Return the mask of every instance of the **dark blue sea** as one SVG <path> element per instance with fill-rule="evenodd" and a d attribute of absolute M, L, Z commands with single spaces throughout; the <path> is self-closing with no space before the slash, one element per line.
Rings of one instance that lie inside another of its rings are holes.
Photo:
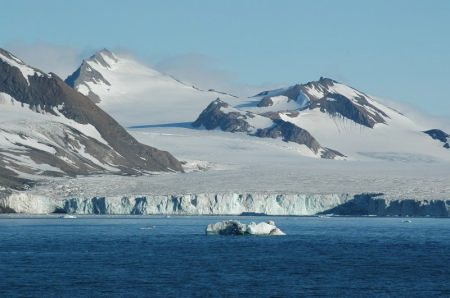
<path fill-rule="evenodd" d="M 2 215 L 0 219 L 0 297 L 301 297 L 316 296 L 339 297 L 450 297 L 450 219 L 428 218 L 405 218 L 339 217 L 324 218 L 312 217 L 140 217 L 97 216 L 63 219 L 55 217 L 24 217 Z M 227 219 L 237 219 L 244 223 L 265 221 L 272 219 L 288 236 L 205 236 L 205 225 Z"/>

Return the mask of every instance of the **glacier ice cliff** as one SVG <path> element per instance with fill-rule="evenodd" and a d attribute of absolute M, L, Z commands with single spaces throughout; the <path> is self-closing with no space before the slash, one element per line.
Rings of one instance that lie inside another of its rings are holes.
<path fill-rule="evenodd" d="M 323 214 L 348 215 L 408 216 L 425 216 L 448 217 L 450 213 L 450 199 L 434 200 L 393 199 L 385 198 L 383 194 L 298 194 L 248 193 L 239 193 L 229 192 L 174 195 L 148 195 L 128 197 L 122 196 L 57 199 L 24 192 L 15 192 L 0 197 L 0 212 L 11 212 L 33 214 L 47 214 L 57 212 L 75 214 L 92 214 L 155 215 L 229 215 L 252 214 L 281 215 L 294 215 L 303 216 Z"/>

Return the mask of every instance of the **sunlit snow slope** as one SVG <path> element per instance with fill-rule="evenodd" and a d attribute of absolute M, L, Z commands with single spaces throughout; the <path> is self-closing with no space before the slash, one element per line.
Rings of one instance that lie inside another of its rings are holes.
<path fill-rule="evenodd" d="M 119 124 L 86 97 L 75 91 L 54 75 L 44 73 L 28 65 L 7 51 L 0 49 L 0 187 L 8 186 L 22 188 L 43 176 L 72 176 L 98 173 L 135 174 L 148 171 L 164 171 L 181 170 L 181 164 L 168 153 L 139 143 Z"/>
<path fill-rule="evenodd" d="M 445 144 L 447 134 L 439 130 L 423 133 L 433 128 L 416 124 L 413 120 L 395 110 L 381 104 L 372 97 L 350 87 L 327 78 L 322 78 L 318 81 L 260 93 L 234 106 L 221 102 L 219 106 L 216 101 L 207 106 L 194 123 L 194 127 L 202 127 L 208 129 L 219 129 L 232 132 L 245 132 L 253 136 L 279 138 L 287 142 L 305 146 L 310 149 L 310 156 L 326 158 L 355 160 L 366 159 L 376 159 L 431 162 L 436 161 L 450 160 L 450 151 Z"/>
<path fill-rule="evenodd" d="M 105 49 L 98 52 L 90 58 L 83 61 L 79 69 L 66 79 L 66 83 L 91 99 L 123 125 L 127 127 L 131 126 L 150 125 L 190 123 L 207 104 L 219 96 L 223 96 L 229 100 L 233 100 L 232 96 L 226 95 L 213 91 L 202 91 L 182 83 L 169 76 L 165 75 L 142 64 L 131 58 L 120 56 Z"/>

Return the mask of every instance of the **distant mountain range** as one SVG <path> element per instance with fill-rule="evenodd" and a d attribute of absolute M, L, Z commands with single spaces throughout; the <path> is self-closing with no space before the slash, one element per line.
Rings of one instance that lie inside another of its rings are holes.
<path fill-rule="evenodd" d="M 54 74 L 47 74 L 26 64 L 9 52 L 0 49 L 0 185 L 19 188 L 31 184 L 42 176 L 74 176 L 100 173 L 133 174 L 158 171 L 183 171 L 181 163 L 169 153 L 139 143 L 121 126 L 136 127 L 180 126 L 193 129 L 218 129 L 228 133 L 240 133 L 254 137 L 275 139 L 279 142 L 293 144 L 300 155 L 318 158 L 355 160 L 369 158 L 394 160 L 413 159 L 450 160 L 450 135 L 436 127 L 422 127 L 401 113 L 382 104 L 371 96 L 328 78 L 275 90 L 268 90 L 247 98 L 238 98 L 225 92 L 200 90 L 150 68 L 131 58 L 119 56 L 105 49 L 82 61 L 78 69 L 64 82 Z"/>
<path fill-rule="evenodd" d="M 70 87 L 54 74 L 47 74 L 26 64 L 9 52 L 0 48 L 0 187 L 24 188 L 38 180 L 40 176 L 71 176 L 103 173 L 130 174 L 158 171 L 183 171 L 180 162 L 168 153 L 139 143 L 118 123 L 88 98 Z"/>
<path fill-rule="evenodd" d="M 436 127 L 422 127 L 401 113 L 378 102 L 375 98 L 355 89 L 328 78 L 324 78 L 304 84 L 299 84 L 281 89 L 264 91 L 248 98 L 237 98 L 226 93 L 214 91 L 201 91 L 194 87 L 186 85 L 170 76 L 162 74 L 132 59 L 118 56 L 106 50 L 101 50 L 83 63 L 65 82 L 90 98 L 125 126 L 191 125 L 196 128 L 217 129 L 233 133 L 243 133 L 257 137 L 279 139 L 285 142 L 298 144 L 299 153 L 307 156 L 334 159 L 384 158 L 398 160 L 411 158 L 426 159 L 449 159 L 448 143 L 448 134 Z"/>
<path fill-rule="evenodd" d="M 321 78 L 317 81 L 295 85 L 287 88 L 262 92 L 252 97 L 244 103 L 232 106 L 223 101 L 218 99 L 214 101 L 204 110 L 193 124 L 195 128 L 218 129 L 231 132 L 244 132 L 250 135 L 260 137 L 280 138 L 287 142 L 295 142 L 310 149 L 302 152 L 306 155 L 334 159 L 356 159 L 360 156 L 379 158 L 404 159 L 406 154 L 413 152 L 416 159 L 420 153 L 423 159 L 427 159 L 429 155 L 440 158 L 449 159 L 449 152 L 442 148 L 448 148 L 448 134 L 438 129 L 426 130 L 399 112 L 381 104 L 367 94 L 328 78 Z M 390 153 L 380 156 L 380 152 Z M 431 140 L 430 136 L 437 141 Z"/>

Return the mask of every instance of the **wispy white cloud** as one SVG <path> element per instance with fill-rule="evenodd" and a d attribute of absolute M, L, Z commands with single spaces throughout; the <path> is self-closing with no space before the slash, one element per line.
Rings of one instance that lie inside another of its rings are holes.
<path fill-rule="evenodd" d="M 178 55 L 162 59 L 155 64 L 149 66 L 158 70 L 167 75 L 170 75 L 186 84 L 194 86 L 204 90 L 214 89 L 218 91 L 225 92 L 238 96 L 243 97 L 251 96 L 265 90 L 275 89 L 281 87 L 285 87 L 279 84 L 265 83 L 259 85 L 255 85 L 239 83 L 237 74 L 225 71 L 216 67 L 219 62 L 209 56 L 193 53 L 189 54 Z M 81 49 L 67 45 L 56 45 L 44 42 L 27 43 L 20 41 L 13 41 L 5 44 L 5 49 L 11 52 L 26 63 L 45 72 L 52 72 L 64 79 L 78 68 L 83 59 L 90 58 L 98 49 Z M 138 55 L 124 48 L 116 48 L 111 50 L 122 56 L 129 57 L 135 59 Z M 140 60 L 141 63 L 148 64 L 148 62 Z"/>
<path fill-rule="evenodd" d="M 279 84 L 265 83 L 257 86 L 248 84 L 239 83 L 237 75 L 217 68 L 217 61 L 210 57 L 204 55 L 191 53 L 169 57 L 162 60 L 157 63 L 154 68 L 163 73 L 171 76 L 187 84 L 206 90 L 213 89 L 218 91 L 230 93 L 239 96 L 244 97 L 253 95 L 267 89 L 273 89 L 281 87 Z"/>
<path fill-rule="evenodd" d="M 439 117 L 428 114 L 422 110 L 415 106 L 409 103 L 405 102 L 396 101 L 386 98 L 378 97 L 374 97 L 377 101 L 383 104 L 400 112 L 412 120 L 426 129 L 441 129 L 450 134 L 450 119 L 447 117 Z"/>
<path fill-rule="evenodd" d="M 38 42 L 30 44 L 19 41 L 16 41 L 6 44 L 5 49 L 11 52 L 26 63 L 45 72 L 52 72 L 64 79 L 78 68 L 87 51 L 83 51 L 74 47 L 65 45 L 63 46 L 54 45 L 43 42 Z"/>

